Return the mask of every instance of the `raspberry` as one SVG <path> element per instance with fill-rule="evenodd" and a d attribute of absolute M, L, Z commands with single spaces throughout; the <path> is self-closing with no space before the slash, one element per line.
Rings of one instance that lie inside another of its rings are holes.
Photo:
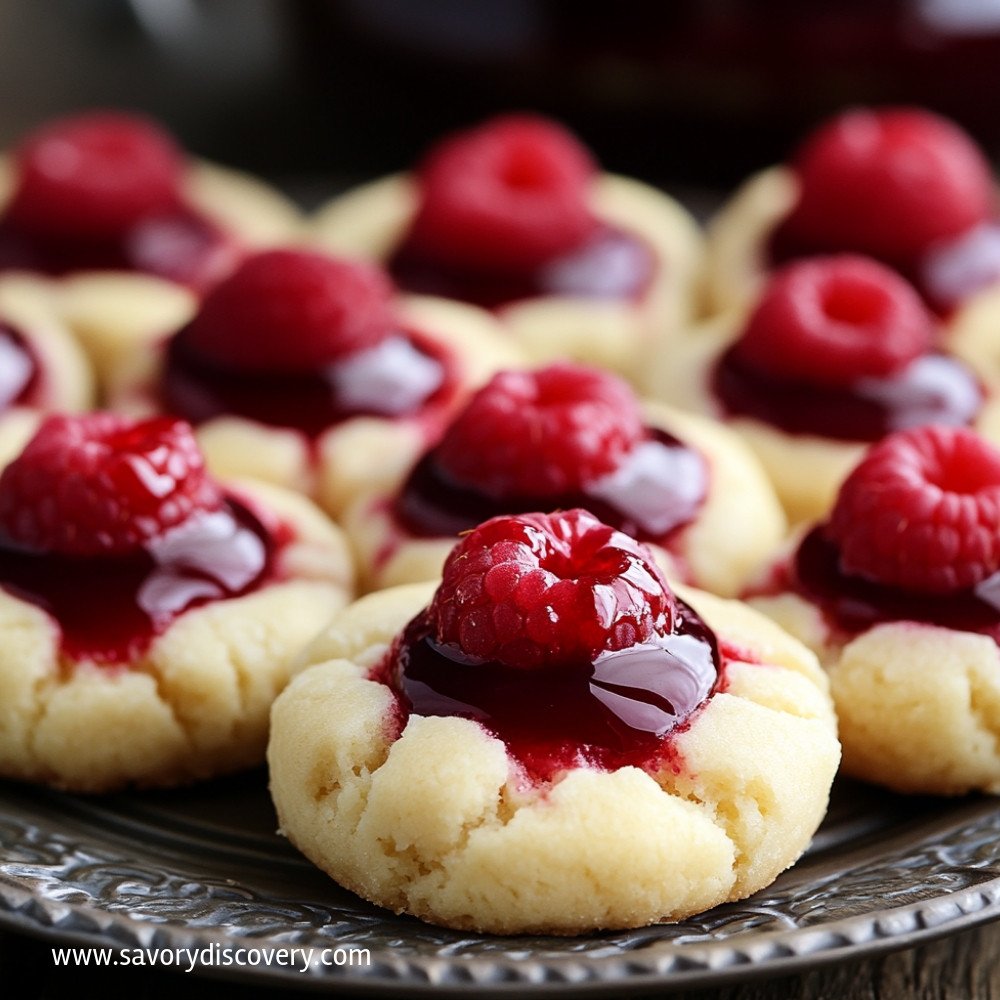
<path fill-rule="evenodd" d="M 547 515 L 537 514 L 493 518 L 466 535 L 449 556 L 428 614 L 438 643 L 458 648 L 464 656 L 523 669 L 590 664 L 600 652 L 623 649 L 672 632 L 675 608 L 674 598 L 648 549 L 628 536 L 605 525 L 588 512 L 579 509 Z"/>
<path fill-rule="evenodd" d="M 586 149 L 566 130 L 542 118 L 520 115 L 497 118 L 479 127 L 444 140 L 429 154 L 419 171 L 421 204 L 412 229 L 412 241 L 426 256 L 459 268 L 525 272 L 581 245 L 596 225 L 587 204 L 588 190 L 596 168 Z"/>
<path fill-rule="evenodd" d="M 843 256 L 811 259 L 788 265 L 773 275 L 734 350 L 745 364 L 780 378 L 836 386 L 850 386 L 861 378 L 889 376 L 930 349 L 934 333 L 933 319 L 916 292 L 900 275 L 864 257 Z"/>
<path fill-rule="evenodd" d="M 788 235 L 819 252 L 848 251 L 869 254 L 901 267 L 913 264 L 933 243 L 959 234 L 987 219 L 994 206 L 993 184 L 988 163 L 971 138 L 953 123 L 923 110 L 903 109 L 859 109 L 846 112 L 820 127 L 802 146 L 793 162 L 801 184 L 800 200 L 785 225 Z"/>
<path fill-rule="evenodd" d="M 223 501 L 218 485 L 209 478 L 189 424 L 173 418 L 156 418 L 139 422 L 106 412 L 80 416 L 51 416 L 45 420 L 26 448 L 0 475 L 0 533 L 16 546 L 30 550 L 83 556 L 129 554 L 200 511 L 217 509 Z"/>
<path fill-rule="evenodd" d="M 514 497 L 556 497 L 581 489 L 584 485 L 614 470 L 645 432 L 642 416 L 632 390 L 621 380 L 605 372 L 570 363 L 556 363 L 536 371 L 501 372 L 477 393 L 451 423 L 434 454 L 439 468 L 456 483 L 498 499 Z"/>
<path fill-rule="evenodd" d="M 378 268 L 301 250 L 279 249 L 259 253 L 247 259 L 234 273 L 211 290 L 185 333 L 187 343 L 200 355 L 221 367 L 252 372 L 307 372 L 377 344 L 393 330 L 392 285 Z"/>
<path fill-rule="evenodd" d="M 87 237 L 108 238 L 120 235 L 141 219 L 175 206 L 179 199 L 179 187 L 184 161 L 181 153 L 170 136 L 153 123 L 141 117 L 114 112 L 97 112 L 51 122 L 26 138 L 17 151 L 18 182 L 7 212 L 9 219 L 26 230 L 49 236 L 73 238 Z"/>
<path fill-rule="evenodd" d="M 842 486 L 826 532 L 839 547 L 842 571 L 908 590 L 944 594 L 973 587 L 1000 570 L 1000 452 L 969 429 L 931 426 L 895 433 L 870 449 Z"/>

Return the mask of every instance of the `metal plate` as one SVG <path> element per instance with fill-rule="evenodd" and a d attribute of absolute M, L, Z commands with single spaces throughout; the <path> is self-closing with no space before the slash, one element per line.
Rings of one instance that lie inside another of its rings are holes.
<path fill-rule="evenodd" d="M 768 889 L 741 903 L 726 905 L 683 923 L 572 938 L 474 936 L 440 929 L 372 907 L 334 885 L 278 837 L 262 772 L 185 791 L 87 799 L 0 783 L 0 925 L 62 941 L 132 947 L 202 948 L 217 945 L 369 948 L 371 966 L 314 966 L 304 973 L 275 965 L 212 970 L 257 981 L 398 995 L 466 991 L 475 983 L 477 995 L 554 992 L 562 995 L 650 991 L 706 986 L 756 974 L 779 975 L 824 962 L 906 945 L 1000 916 L 1000 804 L 988 798 L 951 801 L 903 798 L 838 779 L 830 813 L 807 855 Z"/>

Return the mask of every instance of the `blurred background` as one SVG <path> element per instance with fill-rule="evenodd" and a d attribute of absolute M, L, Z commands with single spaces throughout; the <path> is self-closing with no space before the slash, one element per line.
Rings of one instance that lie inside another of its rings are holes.
<path fill-rule="evenodd" d="M 670 186 L 726 190 L 755 168 L 782 158 L 807 127 L 834 109 L 853 103 L 919 103 L 954 116 L 996 155 L 1000 148 L 1000 0 L 621 0 L 613 4 L 571 0 L 49 0 L 0 0 L 0 145 L 8 145 L 30 127 L 53 115 L 101 104 L 141 110 L 161 118 L 198 154 L 257 171 L 309 203 L 350 182 L 407 165 L 436 134 L 501 109 L 533 108 L 566 120 L 592 145 L 606 167 Z"/>

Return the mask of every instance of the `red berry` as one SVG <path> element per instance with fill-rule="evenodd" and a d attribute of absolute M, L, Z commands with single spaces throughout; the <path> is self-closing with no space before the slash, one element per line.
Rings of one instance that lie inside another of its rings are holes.
<path fill-rule="evenodd" d="M 392 285 L 382 272 L 371 265 L 334 258 L 318 253 L 288 249 L 278 249 L 255 254 L 206 295 L 200 310 L 185 332 L 187 343 L 203 357 L 223 367 L 255 372 L 307 372 L 377 344 L 393 330 Z"/>
<path fill-rule="evenodd" d="M 6 214 L 22 228 L 48 236 L 109 238 L 120 235 L 141 219 L 177 205 L 184 158 L 172 138 L 152 122 L 144 118 L 116 112 L 95 112 L 52 122 L 27 137 L 16 152 L 17 184 Z"/>
<path fill-rule="evenodd" d="M 893 434 L 872 448 L 843 484 L 827 529 L 828 536 L 839 545 L 842 571 L 889 585 L 919 592 L 949 593 L 975 586 L 1000 569 L 1000 452 L 969 429 L 929 426 Z"/>
<path fill-rule="evenodd" d="M 746 364 L 780 378 L 834 386 L 848 386 L 865 377 L 883 377 L 894 373 L 930 349 L 934 333 L 934 321 L 915 290 L 900 275 L 867 258 L 845 256 L 810 259 L 785 266 L 772 277 L 735 348 L 736 354 Z"/>
<path fill-rule="evenodd" d="M 165 417 L 138 422 L 112 413 L 96 413 L 82 416 L 51 416 L 45 420 L 26 448 L 0 475 L 0 533 L 15 545 L 31 550 L 75 555 L 122 554 L 136 550 L 198 512 L 217 509 L 223 500 L 220 488 L 206 473 L 202 456 L 188 423 Z"/>
<path fill-rule="evenodd" d="M 542 118 L 520 115 L 498 118 L 441 142 L 429 155 L 419 170 L 421 205 L 413 225 L 412 240 L 426 256 L 460 268 L 524 272 L 580 246 L 596 225 L 588 207 L 587 196 L 596 168 L 587 150 L 565 129 Z"/>
<path fill-rule="evenodd" d="M 785 224 L 788 234 L 818 252 L 848 251 L 868 254 L 900 266 L 912 265 L 934 242 L 956 236 L 988 218 L 994 206 L 994 192 L 990 166 L 971 138 L 952 122 L 922 110 L 902 109 L 859 109 L 845 112 L 819 128 L 802 146 L 793 162 L 801 185 L 800 201 Z"/>
<path fill-rule="evenodd" d="M 605 525 L 588 512 L 579 509 L 547 515 L 535 514 L 493 518 L 466 535 L 449 556 L 429 612 L 437 643 L 457 647 L 466 657 L 524 669 L 589 664 L 602 652 L 623 649 L 671 632 L 675 610 L 674 598 L 648 549 L 628 536 Z"/>
<path fill-rule="evenodd" d="M 435 453 L 437 464 L 454 482 L 495 498 L 558 496 L 575 491 L 615 469 L 644 434 L 643 418 L 633 392 L 626 383 L 609 373 L 563 361 L 536 371 L 502 371 L 477 392 L 449 426 Z"/>

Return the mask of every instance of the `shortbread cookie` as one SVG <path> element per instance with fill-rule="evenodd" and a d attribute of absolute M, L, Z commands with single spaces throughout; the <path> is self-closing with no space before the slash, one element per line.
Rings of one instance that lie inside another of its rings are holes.
<path fill-rule="evenodd" d="M 263 760 L 270 703 L 287 681 L 292 659 L 351 595 L 352 569 L 345 542 L 336 528 L 304 498 L 261 484 L 220 485 L 208 477 L 188 426 L 169 417 L 137 424 L 109 413 L 80 417 L 50 417 L 0 477 L 0 775 L 81 792 L 182 784 L 258 764 Z"/>
<path fill-rule="evenodd" d="M 571 934 L 679 919 L 748 895 L 768 884 L 801 855 L 823 815 L 840 752 L 823 674 L 809 652 L 747 607 L 693 591 L 674 597 L 647 549 L 581 510 L 562 514 L 496 518 L 466 537 L 447 563 L 442 586 L 410 585 L 368 596 L 344 611 L 306 655 L 309 664 L 274 705 L 269 755 L 272 793 L 282 830 L 299 849 L 340 883 L 377 904 L 454 928 L 486 932 Z"/>
<path fill-rule="evenodd" d="M 792 522 L 821 519 L 831 508 L 838 487 L 868 445 L 891 431 L 927 423 L 973 425 L 989 438 L 1000 439 L 1000 409 L 994 389 L 964 361 L 935 347 L 941 329 L 914 290 L 902 277 L 870 259 L 850 256 L 818 257 L 786 266 L 772 275 L 751 313 L 731 313 L 675 339 L 650 368 L 649 394 L 674 405 L 721 418 L 745 440 L 763 464 Z"/>
<path fill-rule="evenodd" d="M 759 463 L 736 436 L 718 424 L 656 404 L 643 405 L 624 381 L 597 369 L 563 362 L 537 370 L 499 373 L 450 423 L 440 443 L 424 454 L 392 488 L 363 495 L 347 509 L 342 521 L 355 549 L 364 585 L 369 589 L 438 578 L 444 561 L 460 534 L 492 516 L 548 508 L 586 507 L 610 524 L 650 544 L 668 578 L 734 597 L 783 539 L 787 522 Z"/>
<path fill-rule="evenodd" d="M 315 496 L 325 508 L 337 516 L 356 495 L 397 481 L 468 393 L 501 367 L 521 364 L 524 358 L 485 311 L 445 300 L 414 296 L 397 299 L 385 274 L 372 266 L 305 251 L 278 249 L 253 255 L 207 295 L 195 318 L 154 349 L 136 353 L 110 387 L 111 406 L 130 412 L 167 411 L 194 423 L 211 469 L 223 476 L 251 476 Z"/>
<path fill-rule="evenodd" d="M 1000 452 L 966 429 L 926 427 L 893 435 L 871 449 L 843 486 L 829 522 L 810 529 L 755 589 L 751 602 L 812 648 L 828 668 L 843 741 L 845 771 L 902 792 L 956 794 L 977 790 L 1000 794 L 1000 606 L 995 597 L 1000 566 Z"/>
<path fill-rule="evenodd" d="M 0 160 L 0 270 L 12 273 L 47 298 L 55 312 L 77 334 L 103 380 L 113 370 L 122 354 L 189 319 L 200 293 L 228 272 L 250 249 L 290 239 L 300 227 L 299 214 L 286 198 L 249 176 L 211 164 L 188 161 L 169 135 L 144 118 L 113 112 L 96 112 L 51 122 L 25 138 L 13 154 Z"/>
<path fill-rule="evenodd" d="M 862 253 L 901 272 L 945 320 L 950 347 L 978 366 L 987 366 L 992 378 L 1000 375 L 1000 339 L 994 335 L 998 313 L 997 285 L 1000 281 L 1000 221 L 996 217 L 997 191 L 987 158 L 970 137 L 951 122 L 916 108 L 861 109 L 850 110 L 821 125 L 801 146 L 789 165 L 769 168 L 748 180 L 709 225 L 708 283 L 711 305 L 717 312 L 742 307 L 757 296 L 769 270 L 793 259 L 835 253 Z"/>
<path fill-rule="evenodd" d="M 701 235 L 688 213 L 672 198 L 638 181 L 598 172 L 587 150 L 559 126 L 537 117 L 508 115 L 439 142 L 413 173 L 388 177 L 345 194 L 320 211 L 313 230 L 315 242 L 331 251 L 374 259 L 385 264 L 403 289 L 461 300 L 492 308 L 531 358 L 542 361 L 567 357 L 607 367 L 633 378 L 653 346 L 693 316 L 702 260 Z"/>

